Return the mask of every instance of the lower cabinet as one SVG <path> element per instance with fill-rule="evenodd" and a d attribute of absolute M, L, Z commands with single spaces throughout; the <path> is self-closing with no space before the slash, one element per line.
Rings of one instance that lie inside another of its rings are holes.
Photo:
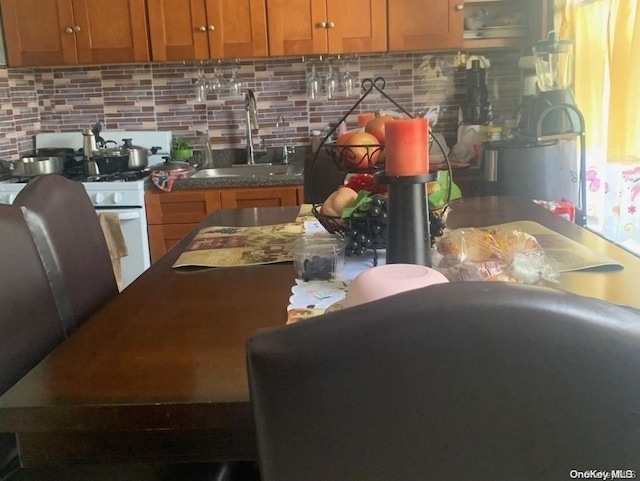
<path fill-rule="evenodd" d="M 152 263 L 157 260 L 174 245 L 177 243 L 212 212 L 219 209 L 229 209 L 255 207 L 286 206 L 301 205 L 303 198 L 303 191 L 302 186 L 292 186 L 260 187 L 251 187 L 216 189 L 199 189 L 174 191 L 169 193 L 163 192 L 147 192 L 145 198 L 147 216 L 148 232 Z"/>
<path fill-rule="evenodd" d="M 297 187 L 284 186 L 282 187 L 248 188 L 220 190 L 221 202 L 222 209 L 250 208 L 251 207 L 277 207 L 298 205 L 297 192 Z"/>

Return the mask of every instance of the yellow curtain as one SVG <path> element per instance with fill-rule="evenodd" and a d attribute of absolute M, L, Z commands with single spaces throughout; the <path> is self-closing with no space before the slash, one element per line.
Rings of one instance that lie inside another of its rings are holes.
<path fill-rule="evenodd" d="M 621 163 L 634 163 L 640 161 L 640 11 L 637 0 L 556 0 L 556 12 L 562 12 L 560 31 L 561 38 L 569 38 L 575 41 L 575 75 L 574 88 L 576 103 L 585 116 L 585 129 L 587 136 L 587 151 L 605 154 L 608 162 Z"/>

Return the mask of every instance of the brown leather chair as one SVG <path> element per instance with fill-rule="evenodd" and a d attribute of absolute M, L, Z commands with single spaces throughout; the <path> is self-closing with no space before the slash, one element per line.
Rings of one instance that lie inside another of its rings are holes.
<path fill-rule="evenodd" d="M 43 262 L 50 276 L 57 305 L 67 333 L 71 333 L 98 309 L 119 292 L 105 238 L 94 208 L 82 184 L 57 175 L 44 175 L 32 179 L 16 197 L 14 204 L 25 207 L 25 215 L 32 232 Z"/>
<path fill-rule="evenodd" d="M 638 404 L 640 397 L 640 314 L 629 309 L 551 289 L 496 283 L 437 284 L 295 324 L 257 332 L 248 342 L 248 367 L 263 481 L 352 479 L 381 480 L 522 480 L 569 479 L 571 470 L 604 469 L 638 469 L 640 434 Z"/>
<path fill-rule="evenodd" d="M 347 174 L 341 171 L 336 165 L 334 161 L 324 149 L 318 151 L 317 156 L 313 153 L 308 153 L 305 159 L 303 174 L 304 194 L 304 202 L 318 204 L 323 203 L 330 194 L 336 190 L 338 186 L 342 185 Z"/>
<path fill-rule="evenodd" d="M 2 244 L 2 255 L 0 255 L 0 394 L 4 393 L 65 339 L 64 333 L 47 275 L 20 208 L 15 206 L 0 205 L 0 237 Z M 17 448 L 15 438 L 12 434 L 0 433 L 0 481 L 18 467 Z"/>

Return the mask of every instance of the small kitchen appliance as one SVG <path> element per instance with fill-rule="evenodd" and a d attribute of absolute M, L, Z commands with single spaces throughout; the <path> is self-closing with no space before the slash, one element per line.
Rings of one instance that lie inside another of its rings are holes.
<path fill-rule="evenodd" d="M 576 221 L 579 225 L 586 226 L 586 189 L 584 127 L 583 116 L 576 106 L 571 88 L 573 80 L 573 41 L 558 39 L 555 32 L 551 32 L 547 40 L 538 42 L 533 46 L 538 93 L 534 96 L 529 95 L 521 107 L 519 129 L 511 140 L 486 144 L 483 157 L 485 178 L 488 193 L 499 195 L 511 195 L 546 201 L 567 201 L 576 206 Z"/>
<path fill-rule="evenodd" d="M 539 122 L 542 135 L 550 135 L 568 132 L 576 132 L 580 131 L 579 117 L 573 110 L 576 106 L 572 90 L 574 66 L 574 41 L 563 39 L 558 39 L 556 32 L 550 32 L 547 40 L 537 42 L 532 49 L 534 58 L 537 83 L 539 91 L 533 102 L 533 116 L 537 123 L 532 123 L 530 133 L 536 133 Z"/>

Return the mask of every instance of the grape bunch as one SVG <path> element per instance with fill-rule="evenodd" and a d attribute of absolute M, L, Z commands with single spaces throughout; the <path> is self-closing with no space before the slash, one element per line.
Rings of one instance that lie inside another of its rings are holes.
<path fill-rule="evenodd" d="M 350 222 L 350 226 L 345 233 L 347 240 L 345 251 L 345 256 L 361 256 L 365 254 L 368 249 L 382 249 L 386 248 L 387 215 L 387 201 L 379 194 L 374 194 L 367 199 L 367 201 L 358 206 L 349 218 Z"/>
<path fill-rule="evenodd" d="M 344 254 L 349 257 L 354 256 L 362 256 L 371 248 L 374 252 L 374 262 L 377 257 L 376 250 L 386 248 L 387 238 L 387 199 L 379 194 L 374 194 L 356 208 L 349 218 L 349 227 L 345 233 L 347 243 Z M 439 214 L 431 213 L 428 219 L 431 245 L 435 244 L 435 239 L 444 235 L 445 222 Z"/>
<path fill-rule="evenodd" d="M 438 214 L 432 212 L 429 216 L 430 235 L 431 245 L 433 246 L 436 238 L 444 236 L 444 230 L 446 226 L 443 218 Z"/>

